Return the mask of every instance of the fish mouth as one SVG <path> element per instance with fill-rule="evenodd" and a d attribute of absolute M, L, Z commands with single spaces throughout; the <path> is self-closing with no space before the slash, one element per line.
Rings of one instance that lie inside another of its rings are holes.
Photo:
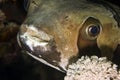
<path fill-rule="evenodd" d="M 44 64 L 45 64 L 62 72 L 65 72 L 65 70 L 59 66 L 60 58 L 60 54 L 56 49 L 55 41 L 54 40 L 52 36 L 50 35 L 49 35 L 43 31 L 42 30 L 38 30 L 33 26 L 26 26 L 26 29 L 28 29 L 22 32 L 22 31 L 19 32 L 17 37 L 18 43 L 22 49 L 26 51 L 26 53 L 35 59 L 43 63 Z M 20 29 L 25 28 L 25 26 L 23 27 Z"/>
<path fill-rule="evenodd" d="M 26 26 L 28 25 L 23 25 L 21 29 L 24 30 L 22 29 L 26 28 L 26 31 L 22 32 L 21 30 L 21 33 L 18 33 L 19 38 L 18 36 L 18 42 L 19 40 L 21 44 L 22 43 L 28 46 L 31 51 L 34 51 L 34 48 L 38 46 L 41 46 L 42 49 L 40 50 L 44 51 L 48 50 L 47 47 L 48 43 L 52 41 L 53 37 L 49 35 L 43 31 L 39 30 L 36 30 L 38 29 L 33 26 L 34 25 Z"/>

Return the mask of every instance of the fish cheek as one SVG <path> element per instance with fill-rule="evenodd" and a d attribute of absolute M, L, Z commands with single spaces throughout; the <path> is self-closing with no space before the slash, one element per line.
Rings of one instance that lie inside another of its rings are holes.
<path fill-rule="evenodd" d="M 119 34 L 120 36 L 119 32 L 120 34 L 119 28 L 118 28 L 112 25 L 114 24 L 111 23 L 106 23 L 108 24 L 103 24 L 104 27 L 101 34 L 99 36 L 97 40 L 98 45 L 101 50 L 102 57 L 103 56 L 107 56 L 109 60 L 110 59 L 111 60 L 113 58 L 115 49 L 116 49 L 118 44 L 119 44 Z"/>
<path fill-rule="evenodd" d="M 99 48 L 98 47 L 96 40 L 92 41 L 82 38 L 82 36 L 79 36 L 79 40 L 78 38 L 79 41 L 78 46 L 79 50 L 79 54 L 80 58 L 82 56 L 87 56 L 85 55 L 90 56 L 95 55 L 100 57 L 101 56 L 101 52 Z"/>

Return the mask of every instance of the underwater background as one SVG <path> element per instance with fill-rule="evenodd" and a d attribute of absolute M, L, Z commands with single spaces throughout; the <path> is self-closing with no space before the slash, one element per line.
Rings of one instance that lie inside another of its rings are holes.
<path fill-rule="evenodd" d="M 45 65 L 34 59 L 28 55 L 19 47 L 16 39 L 17 33 L 19 29 L 20 26 L 24 20 L 26 16 L 27 12 L 24 8 L 24 1 L 22 0 L 0 0 L 0 80 L 63 80 L 65 75 L 65 74 L 54 69 Z M 119 6 L 120 6 L 119 2 L 114 0 L 105 0 L 108 1 Z"/>

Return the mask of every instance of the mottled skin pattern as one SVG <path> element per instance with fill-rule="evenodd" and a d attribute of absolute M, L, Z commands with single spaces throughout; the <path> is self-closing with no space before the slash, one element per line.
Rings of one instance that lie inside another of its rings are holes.
<path fill-rule="evenodd" d="M 68 65 L 77 60 L 80 56 L 85 55 L 89 55 L 89 56 L 93 55 L 102 56 L 106 56 L 109 58 L 107 59 L 112 59 L 113 55 L 114 52 L 120 42 L 119 16 L 120 15 L 116 14 L 120 12 L 118 10 L 119 8 L 110 4 L 101 1 L 89 0 L 31 0 L 30 6 L 28 10 L 28 15 L 25 21 L 21 27 L 20 31 L 18 35 L 18 41 L 20 45 L 23 49 L 27 51 L 27 53 L 38 60 L 41 59 L 45 60 L 45 61 L 53 66 L 58 67 L 60 67 L 56 69 L 64 71 L 65 70 L 66 70 Z M 97 34 L 93 35 L 89 32 L 89 28 L 94 25 L 94 26 L 98 26 L 99 31 Z M 35 43 L 33 42 L 38 41 Z"/>

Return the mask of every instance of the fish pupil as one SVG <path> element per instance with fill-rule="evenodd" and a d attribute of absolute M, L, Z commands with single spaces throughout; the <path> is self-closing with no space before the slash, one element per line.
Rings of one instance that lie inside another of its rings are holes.
<path fill-rule="evenodd" d="M 95 36 L 99 34 L 100 30 L 100 27 L 97 25 L 93 25 L 89 27 L 89 33 L 91 36 Z"/>

